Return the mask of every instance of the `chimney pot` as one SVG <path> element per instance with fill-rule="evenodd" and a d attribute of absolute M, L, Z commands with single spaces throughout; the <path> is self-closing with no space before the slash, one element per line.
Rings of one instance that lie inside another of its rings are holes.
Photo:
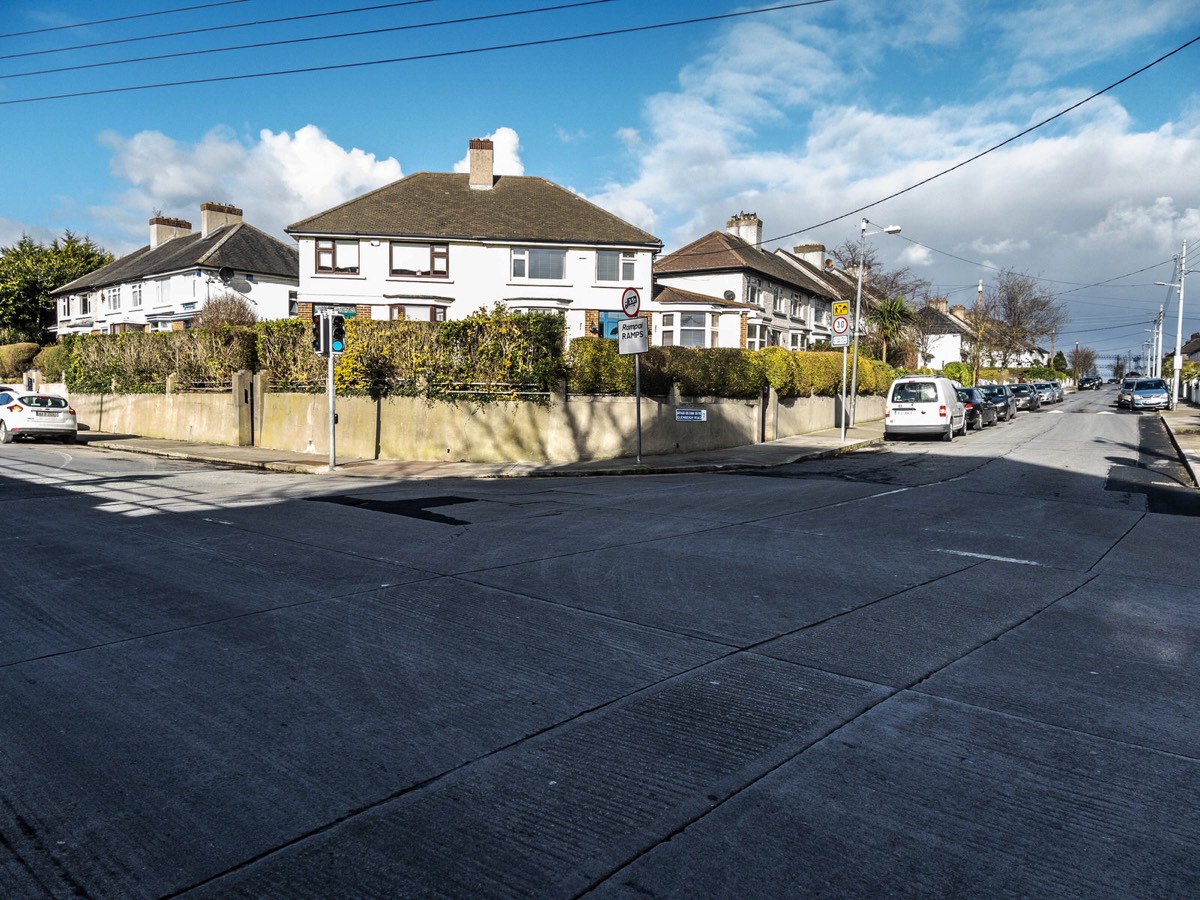
<path fill-rule="evenodd" d="M 207 202 L 200 205 L 201 219 L 201 236 L 206 237 L 214 231 L 227 225 L 242 224 L 243 210 L 232 205 L 213 202 Z"/>
<path fill-rule="evenodd" d="M 726 232 L 739 237 L 746 242 L 756 247 L 762 243 L 762 222 L 755 212 L 747 213 L 743 211 L 730 218 L 726 224 Z"/>
<path fill-rule="evenodd" d="M 150 232 L 150 248 L 154 249 L 177 237 L 183 237 L 191 234 L 191 223 L 181 219 L 157 215 L 149 220 Z"/>

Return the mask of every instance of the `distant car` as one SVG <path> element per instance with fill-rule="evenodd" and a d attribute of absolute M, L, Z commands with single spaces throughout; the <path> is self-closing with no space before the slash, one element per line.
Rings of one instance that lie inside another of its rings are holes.
<path fill-rule="evenodd" d="M 1130 397 L 1130 408 L 1134 411 L 1142 409 L 1171 409 L 1174 405 L 1170 388 L 1164 379 L 1158 378 L 1137 379 L 1132 386 Z"/>
<path fill-rule="evenodd" d="M 58 439 L 66 443 L 74 443 L 77 436 L 77 420 L 75 411 L 65 398 L 53 394 L 11 390 L 0 391 L 0 444 L 10 444 L 17 437 L 42 437 Z"/>
<path fill-rule="evenodd" d="M 998 416 L 998 420 L 1007 421 L 1016 416 L 1019 407 L 1016 396 L 1008 385 L 982 385 L 977 389 L 995 405 Z"/>
<path fill-rule="evenodd" d="M 957 394 L 964 407 L 966 418 L 966 427 L 981 430 L 987 425 L 994 424 L 999 420 L 995 405 L 977 388 L 957 388 Z"/>
<path fill-rule="evenodd" d="M 1034 385 L 1026 383 L 1020 383 L 1009 386 L 1017 401 L 1017 408 L 1032 411 L 1039 409 L 1041 405 L 1040 393 Z"/>
<path fill-rule="evenodd" d="M 1079 379 L 1078 390 L 1099 390 L 1103 380 L 1098 376 L 1084 376 Z"/>
<path fill-rule="evenodd" d="M 1138 378 L 1125 378 L 1118 391 L 1116 404 L 1118 408 L 1125 408 L 1131 406 L 1131 397 L 1134 384 L 1137 382 Z"/>
<path fill-rule="evenodd" d="M 1065 391 L 1061 383 L 1057 381 L 1052 381 L 1050 383 L 1054 396 L 1054 402 L 1059 403 L 1063 402 L 1065 395 Z"/>
<path fill-rule="evenodd" d="M 1050 382 L 1035 382 L 1033 385 L 1034 389 L 1038 391 L 1040 401 L 1042 405 L 1051 405 L 1057 402 L 1054 388 Z"/>

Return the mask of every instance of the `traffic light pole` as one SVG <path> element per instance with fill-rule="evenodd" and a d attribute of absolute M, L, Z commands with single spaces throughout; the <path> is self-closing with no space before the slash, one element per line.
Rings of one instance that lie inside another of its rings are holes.
<path fill-rule="evenodd" d="M 336 471 L 336 399 L 334 373 L 335 359 L 335 354 L 329 353 L 327 359 L 327 386 L 328 408 L 329 458 L 329 472 Z"/>

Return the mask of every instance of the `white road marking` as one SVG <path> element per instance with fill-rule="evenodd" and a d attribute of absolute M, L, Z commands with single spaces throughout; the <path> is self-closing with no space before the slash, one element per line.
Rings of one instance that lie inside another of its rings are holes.
<path fill-rule="evenodd" d="M 1042 567 L 1043 564 L 1035 561 L 1004 557 L 1000 556 L 945 549 L 938 549 L 934 552 L 939 552 L 967 557 L 1012 563 L 1031 566 Z"/>

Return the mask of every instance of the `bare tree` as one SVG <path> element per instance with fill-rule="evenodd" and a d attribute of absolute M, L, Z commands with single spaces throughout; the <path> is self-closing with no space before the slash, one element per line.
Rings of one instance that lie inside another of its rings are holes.
<path fill-rule="evenodd" d="M 1008 270 L 1002 272 L 986 293 L 985 302 L 990 301 L 992 316 L 994 320 L 993 349 L 998 362 L 1004 367 L 1027 348 L 1036 345 L 1039 340 L 1062 328 L 1068 321 L 1066 310 L 1034 277 Z"/>
<path fill-rule="evenodd" d="M 1090 348 L 1078 346 L 1067 355 L 1068 362 L 1077 381 L 1079 377 L 1096 374 L 1096 352 Z"/>
<path fill-rule="evenodd" d="M 224 291 L 208 299 L 193 321 L 193 327 L 200 329 L 215 329 L 225 325 L 250 326 L 258 322 L 258 316 L 253 305 L 242 295 L 232 291 Z"/>
<path fill-rule="evenodd" d="M 864 295 L 864 302 L 867 294 L 880 298 L 890 299 L 900 296 L 915 298 L 928 296 L 932 283 L 915 275 L 908 266 L 893 270 L 885 270 L 878 262 L 877 254 L 873 245 L 867 244 L 862 252 Z M 848 238 L 842 245 L 829 249 L 829 254 L 843 270 L 855 273 L 860 262 L 860 242 Z"/>

